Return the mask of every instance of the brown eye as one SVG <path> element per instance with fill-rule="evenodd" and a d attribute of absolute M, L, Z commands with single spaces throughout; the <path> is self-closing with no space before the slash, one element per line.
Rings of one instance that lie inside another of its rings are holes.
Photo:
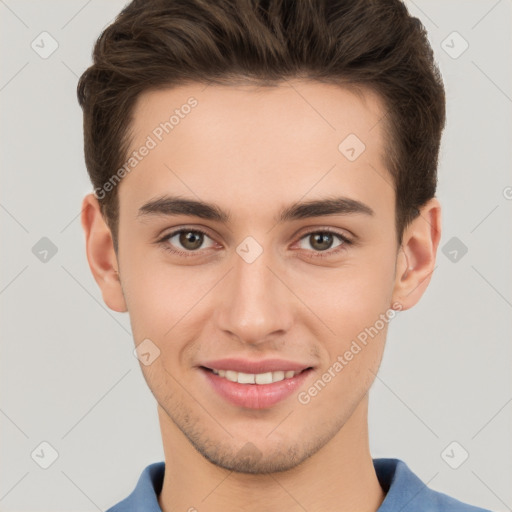
<path fill-rule="evenodd" d="M 182 231 L 179 235 L 179 242 L 183 248 L 187 249 L 192 251 L 200 248 L 203 242 L 204 238 L 204 234 L 199 232 L 193 231 Z"/>
<path fill-rule="evenodd" d="M 327 250 L 332 247 L 333 241 L 333 235 L 329 233 L 315 233 L 310 235 L 309 236 L 309 241 L 312 247 L 316 250 L 321 251 Z"/>
<path fill-rule="evenodd" d="M 329 256 L 334 255 L 345 248 L 345 246 L 350 245 L 352 242 L 342 234 L 332 232 L 328 230 L 318 231 L 307 233 L 300 239 L 299 246 L 302 249 L 307 249 L 311 256 Z M 338 244 L 335 244 L 337 238 Z"/>
<path fill-rule="evenodd" d="M 307 249 L 313 248 L 316 251 L 325 251 L 333 247 L 333 244 L 336 237 L 341 241 L 338 245 L 342 245 L 345 241 L 340 235 L 328 232 L 315 232 L 308 234 L 302 238 L 301 243 L 306 242 L 306 247 L 303 246 L 300 248 Z"/>
<path fill-rule="evenodd" d="M 177 230 L 167 235 L 157 242 L 163 245 L 165 249 L 177 254 L 184 255 L 191 252 L 191 255 L 196 255 L 193 253 L 200 253 L 202 249 L 208 249 L 213 247 L 215 243 L 208 235 L 200 230 L 194 229 L 180 229 L 182 230 Z"/>

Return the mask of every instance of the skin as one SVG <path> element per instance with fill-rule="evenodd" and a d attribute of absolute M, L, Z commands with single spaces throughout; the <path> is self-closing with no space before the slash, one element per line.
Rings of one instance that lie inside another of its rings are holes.
<path fill-rule="evenodd" d="M 420 216 L 406 227 L 400 247 L 395 229 L 395 194 L 382 158 L 387 146 L 381 121 L 386 111 L 378 96 L 368 91 L 359 96 L 345 88 L 308 81 L 292 81 L 269 89 L 246 85 L 216 86 L 193 84 L 140 95 L 133 114 L 132 147 L 139 148 L 156 126 L 193 95 L 199 103 L 119 184 L 119 247 L 116 255 L 110 233 L 93 194 L 84 197 L 82 219 L 90 268 L 108 306 L 116 312 L 128 311 L 136 344 L 149 337 L 161 352 L 152 364 L 140 366 L 157 403 L 166 463 L 165 477 L 159 502 L 163 512 L 196 508 L 202 511 L 283 511 L 376 511 L 384 498 L 372 464 L 367 431 L 368 393 L 380 365 L 388 324 L 307 404 L 300 404 L 296 393 L 268 409 L 254 410 L 230 405 L 207 384 L 197 366 L 206 360 L 232 356 L 255 359 L 276 358 L 305 362 L 314 368 L 299 391 L 307 391 L 350 346 L 353 340 L 390 308 L 405 310 L 416 304 L 429 284 L 440 236 L 440 204 L 435 198 L 420 208 Z M 138 215 L 139 207 L 165 193 L 214 203 L 232 216 L 228 224 L 191 215 Z M 332 215 L 276 223 L 279 211 L 295 202 L 326 198 L 334 195 L 361 201 L 375 212 Z M 192 257 L 173 254 L 164 247 L 187 251 L 177 236 L 158 244 L 154 242 L 178 228 L 202 228 L 209 233 Z M 353 241 L 338 252 L 340 239 L 332 237 L 332 247 L 322 252 L 309 235 L 329 228 Z M 338 149 L 338 144 L 351 132 L 366 144 L 366 150 L 352 163 Z M 264 251 L 253 263 L 247 263 L 235 250 L 248 235 L 254 238 Z"/>

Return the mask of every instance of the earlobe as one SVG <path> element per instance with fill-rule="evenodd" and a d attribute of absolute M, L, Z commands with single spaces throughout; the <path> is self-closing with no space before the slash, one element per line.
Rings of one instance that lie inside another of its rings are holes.
<path fill-rule="evenodd" d="M 86 252 L 89 265 L 94 278 L 101 290 L 104 302 L 111 309 L 118 312 L 126 312 L 127 309 L 119 276 L 117 256 L 114 249 L 111 232 L 102 215 L 98 200 L 92 193 L 83 198 L 81 220 L 86 240 Z"/>
<path fill-rule="evenodd" d="M 435 267 L 436 255 L 441 233 L 441 207 L 439 201 L 433 198 L 422 207 L 418 216 L 404 230 L 402 242 L 397 259 L 393 303 L 400 303 L 402 311 L 408 309 L 417 303 L 427 288 Z"/>

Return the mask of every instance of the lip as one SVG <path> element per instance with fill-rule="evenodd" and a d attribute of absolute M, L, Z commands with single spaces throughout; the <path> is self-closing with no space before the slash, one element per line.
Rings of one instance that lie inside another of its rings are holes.
<path fill-rule="evenodd" d="M 211 386 L 214 391 L 224 399 L 233 405 L 249 409 L 267 409 L 275 405 L 284 400 L 294 393 L 304 382 L 313 370 L 309 367 L 293 377 L 277 382 L 269 384 L 241 384 L 237 382 L 232 382 L 215 374 L 210 370 L 204 367 L 200 367 L 199 369 Z"/>
<path fill-rule="evenodd" d="M 301 371 L 313 366 L 311 365 L 279 359 L 269 359 L 256 361 L 252 361 L 248 359 L 234 358 L 225 358 L 216 360 L 204 362 L 200 365 L 210 369 L 225 370 L 229 370 L 246 373 L 257 374 L 280 370 L 285 371 Z"/>

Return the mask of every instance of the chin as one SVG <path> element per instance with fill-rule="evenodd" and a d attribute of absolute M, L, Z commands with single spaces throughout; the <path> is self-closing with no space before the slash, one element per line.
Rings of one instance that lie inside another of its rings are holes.
<path fill-rule="evenodd" d="M 296 447 L 288 447 L 286 450 L 277 452 L 269 450 L 269 453 L 264 453 L 257 448 L 253 443 L 247 442 L 237 453 L 227 453 L 222 451 L 220 447 L 213 450 L 208 450 L 195 446 L 201 455 L 213 464 L 224 469 L 237 473 L 256 475 L 288 471 L 298 466 L 308 458 L 312 454 L 304 452 L 303 448 L 300 452 Z"/>

